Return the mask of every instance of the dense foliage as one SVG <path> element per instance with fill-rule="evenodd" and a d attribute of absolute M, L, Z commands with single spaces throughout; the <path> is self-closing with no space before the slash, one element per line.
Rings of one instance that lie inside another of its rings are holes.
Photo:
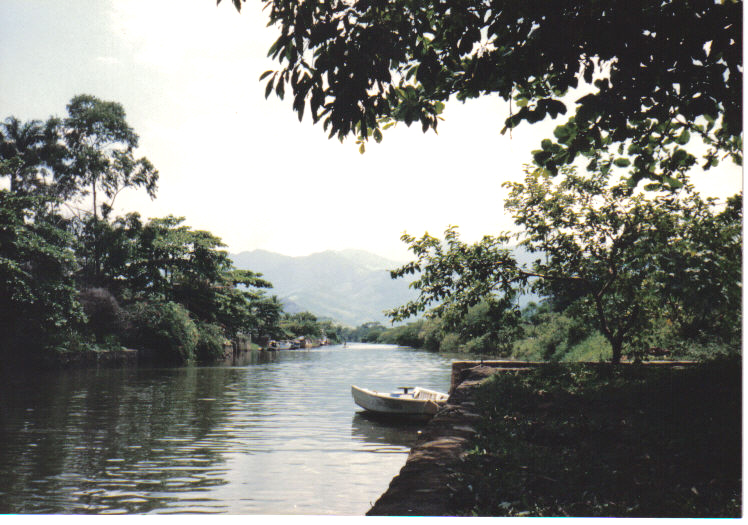
<path fill-rule="evenodd" d="M 617 1 L 509 2 L 502 0 L 471 0 L 456 2 L 393 0 L 321 1 L 265 0 L 265 8 L 280 34 L 268 53 L 281 67 L 260 76 L 267 80 L 266 96 L 274 91 L 281 99 L 289 91 L 300 120 L 307 111 L 315 122 L 321 120 L 331 136 L 382 139 L 382 130 L 397 122 L 420 123 L 424 130 L 436 129 L 444 105 L 454 97 L 461 100 L 492 94 L 514 103 L 503 129 L 571 113 L 534 154 L 535 163 L 553 172 L 583 156 L 593 171 L 610 163 L 630 167 L 631 182 L 649 179 L 670 185 L 676 174 L 693 166 L 700 154 L 704 168 L 714 167 L 725 155 L 742 162 L 742 1 L 699 0 L 688 2 L 656 0 Z M 580 87 L 583 95 L 571 103 L 565 95 Z M 243 0 L 231 0 L 238 10 Z"/>
<path fill-rule="evenodd" d="M 326 339 L 331 343 L 339 343 L 343 341 L 343 327 L 328 319 L 320 319 L 315 315 L 310 312 L 306 311 L 292 314 L 286 312 L 280 319 L 276 337 L 280 339 L 294 339 L 303 338 L 307 340 L 318 340 Z"/>
<path fill-rule="evenodd" d="M 71 238 L 64 228 L 64 219 L 49 211 L 45 198 L 14 194 L 6 190 L 0 190 L 0 349 L 15 348 L 17 352 L 12 359 L 21 359 L 35 347 L 52 344 L 57 335 L 73 330 L 83 322 L 83 312 L 76 298 L 76 290 L 72 272 L 75 267 L 75 261 L 69 246 Z"/>
<path fill-rule="evenodd" d="M 460 241 L 456 228 L 446 230 L 444 242 L 427 234 L 419 239 L 403 235 L 417 259 L 392 272 L 393 277 L 417 275 L 411 286 L 420 291 L 418 298 L 390 312 L 392 319 L 401 320 L 432 308 L 429 314 L 444 319 L 448 325 L 464 326 L 469 309 L 483 301 L 505 317 L 499 324 L 505 332 L 519 321 L 515 296 L 528 289 L 552 299 L 557 311 L 574 312 L 572 316 L 593 324 L 608 341 L 614 362 L 620 361 L 624 354 L 637 358 L 654 346 L 659 346 L 664 331 L 670 336 L 669 347 L 680 341 L 705 340 L 739 349 L 741 321 L 741 287 L 742 213 L 740 196 L 734 197 L 721 207 L 713 200 L 701 198 L 683 176 L 678 189 L 664 192 L 639 192 L 607 170 L 579 176 L 574 168 L 563 168 L 561 177 L 553 177 L 544 169 L 527 169 L 524 182 L 507 184 L 511 191 L 505 205 L 523 231 L 516 235 L 518 244 L 538 256 L 532 265 L 520 265 L 509 246 L 511 235 L 487 236 L 471 246 Z"/>
<path fill-rule="evenodd" d="M 222 358 L 226 341 L 239 337 L 259 337 L 279 331 L 283 307 L 277 299 L 264 294 L 272 285 L 255 272 L 235 269 L 220 239 L 207 231 L 195 230 L 184 224 L 184 219 L 171 216 L 144 221 L 136 212 L 112 218 L 113 201 L 125 188 L 143 189 L 154 198 L 158 174 L 146 157 L 135 158 L 138 136 L 127 123 L 122 105 L 81 94 L 69 102 L 67 118 L 23 123 L 11 116 L 0 126 L 0 177 L 9 181 L 8 189 L 0 189 L 0 355 L 5 360 L 48 360 L 51 351 L 76 352 L 99 348 L 117 348 L 123 344 L 144 350 L 155 359 L 167 362 L 209 361 Z"/>

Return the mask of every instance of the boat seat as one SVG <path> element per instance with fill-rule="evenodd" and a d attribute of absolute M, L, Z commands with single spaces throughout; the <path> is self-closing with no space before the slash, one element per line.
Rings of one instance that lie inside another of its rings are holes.
<path fill-rule="evenodd" d="M 428 400 L 432 400 L 436 398 L 436 395 L 432 393 L 425 392 L 419 389 L 416 389 L 413 394 L 413 398 L 416 399 Z"/>

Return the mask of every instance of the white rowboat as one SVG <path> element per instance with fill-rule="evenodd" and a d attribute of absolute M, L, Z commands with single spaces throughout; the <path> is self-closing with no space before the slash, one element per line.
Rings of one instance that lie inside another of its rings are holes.
<path fill-rule="evenodd" d="M 417 387 L 399 387 L 404 391 L 399 393 L 383 393 L 362 388 L 352 385 L 351 390 L 355 403 L 366 410 L 378 413 L 392 415 L 432 415 L 448 400 L 448 394 Z"/>

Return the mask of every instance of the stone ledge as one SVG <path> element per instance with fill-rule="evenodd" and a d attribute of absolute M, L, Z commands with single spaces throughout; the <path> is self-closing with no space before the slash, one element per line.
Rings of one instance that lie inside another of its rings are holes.
<path fill-rule="evenodd" d="M 538 362 L 500 361 L 463 361 L 453 363 L 451 388 L 449 400 L 426 426 L 412 449 L 404 466 L 390 484 L 387 490 L 365 515 L 370 516 L 453 516 L 455 510 L 452 506 L 452 501 L 457 491 L 457 476 L 460 472 L 462 460 L 465 456 L 472 436 L 476 432 L 472 426 L 482 417 L 475 413 L 474 391 L 486 379 L 497 372 L 527 370 L 547 364 Z M 696 365 L 691 361 L 655 361 L 638 364 L 630 363 L 615 365 L 607 363 L 582 363 L 589 366 L 636 366 L 680 368 Z"/>
<path fill-rule="evenodd" d="M 454 390 L 447 403 L 426 426 L 410 453 L 405 465 L 391 483 L 388 489 L 367 513 L 367 516 L 449 516 L 453 514 L 451 504 L 454 493 L 455 477 L 458 472 L 467 447 L 476 431 L 474 425 L 481 417 L 473 411 L 472 391 L 497 369 L 484 366 L 477 366 L 473 363 L 472 373 L 466 374 L 465 378 Z"/>

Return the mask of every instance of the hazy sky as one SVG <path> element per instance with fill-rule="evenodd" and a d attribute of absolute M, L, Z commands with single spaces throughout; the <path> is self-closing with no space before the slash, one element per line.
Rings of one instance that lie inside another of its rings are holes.
<path fill-rule="evenodd" d="M 549 136 L 555 124 L 548 122 L 515 130 L 512 137 L 499 135 L 509 108 L 497 98 L 448 104 L 437 135 L 401 125 L 386 132 L 382 144 L 370 143 L 362 156 L 353 141 L 329 140 L 321 125 L 313 126 L 308 118 L 300 124 L 289 100 L 265 99 L 261 73 L 276 66 L 265 55 L 277 32 L 267 26 L 261 0 L 248 1 L 240 16 L 228 0 L 217 7 L 214 0 L 0 0 L 0 119 L 12 115 L 25 120 L 65 115 L 65 106 L 74 95 L 86 93 L 123 104 L 129 122 L 140 136 L 140 154 L 148 157 L 160 172 L 159 196 L 154 201 L 134 190 L 117 198 L 117 212 L 140 211 L 146 218 L 172 214 L 186 217 L 188 226 L 209 230 L 223 239 L 232 252 L 261 248 L 290 255 L 302 255 L 327 249 L 359 248 L 404 261 L 409 256 L 399 238 L 403 232 L 440 234 L 449 224 L 459 225 L 465 241 L 511 228 L 511 221 L 504 215 L 502 181 L 522 178 L 521 169 L 544 136 Z M 741 170 L 728 164 L 701 180 L 702 191 L 719 196 L 734 193 L 741 183 Z"/>

